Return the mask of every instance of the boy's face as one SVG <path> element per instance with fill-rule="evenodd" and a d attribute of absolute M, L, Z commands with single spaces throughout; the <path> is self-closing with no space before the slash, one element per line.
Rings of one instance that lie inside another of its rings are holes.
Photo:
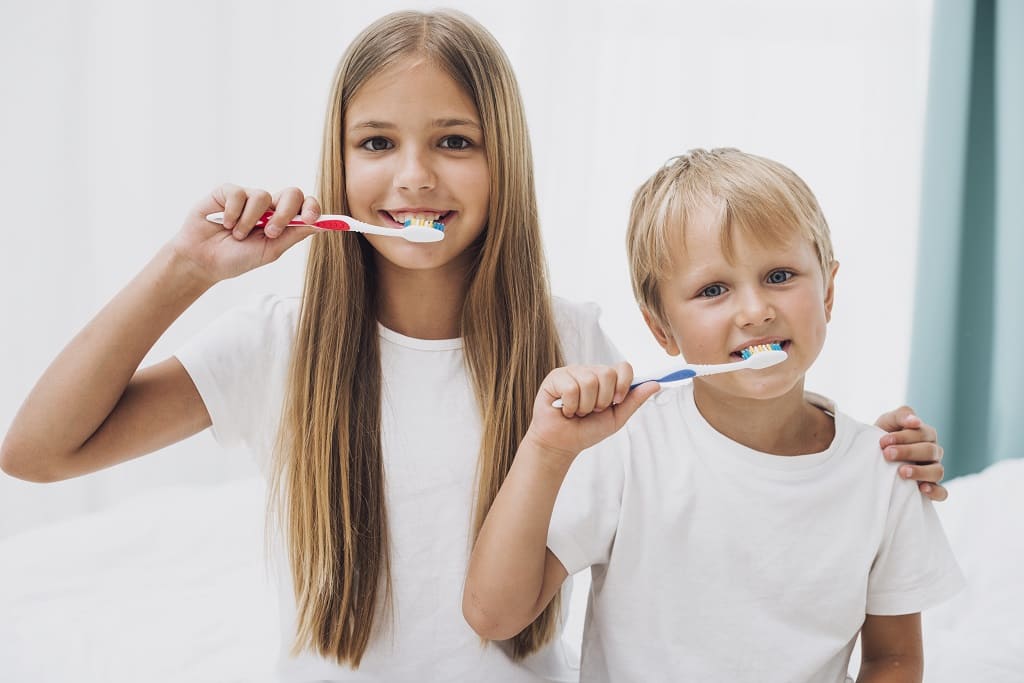
<path fill-rule="evenodd" d="M 682 353 L 687 362 L 705 364 L 737 362 L 743 349 L 756 344 L 779 343 L 789 356 L 785 361 L 768 369 L 736 372 L 701 378 L 694 381 L 738 398 L 773 399 L 797 388 L 802 393 L 804 375 L 822 349 L 833 302 L 834 279 L 839 263 L 834 263 L 826 282 L 813 243 L 794 233 L 788 241 L 765 246 L 739 234 L 733 242 L 734 258 L 731 263 L 721 248 L 721 237 L 715 214 L 705 211 L 697 215 L 685 232 L 685 247 L 676 247 L 671 275 L 660 283 L 659 289 L 665 318 L 660 321 L 645 311 L 645 318 L 662 347 L 671 355 Z"/>

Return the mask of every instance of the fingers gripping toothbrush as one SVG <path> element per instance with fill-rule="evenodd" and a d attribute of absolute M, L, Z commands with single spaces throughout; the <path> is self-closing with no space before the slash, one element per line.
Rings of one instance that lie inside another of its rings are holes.
<path fill-rule="evenodd" d="M 297 217 L 286 225 L 309 227 L 330 231 L 355 232 L 403 238 L 411 242 L 423 243 L 436 242 L 444 239 L 444 224 L 440 222 L 415 218 L 406 219 L 402 228 L 389 228 L 368 224 L 344 215 L 324 215 L 312 224 L 305 223 Z M 206 220 L 223 225 L 224 219 L 223 211 L 206 215 Z M 275 213 L 267 210 L 256 223 L 256 227 L 263 227 Z"/>
<path fill-rule="evenodd" d="M 644 383 L 655 381 L 661 384 L 674 384 L 697 377 L 724 373 L 747 369 L 761 369 L 773 366 L 785 360 L 788 356 L 778 343 L 751 346 L 742 351 L 742 360 L 730 363 L 718 364 L 690 364 L 661 376 L 644 378 L 630 385 L 631 390 Z M 562 408 L 562 399 L 556 399 L 551 405 L 555 408 Z"/>

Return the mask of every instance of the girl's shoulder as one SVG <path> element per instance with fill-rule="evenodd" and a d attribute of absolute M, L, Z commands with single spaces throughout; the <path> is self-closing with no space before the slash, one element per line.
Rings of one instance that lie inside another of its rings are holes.
<path fill-rule="evenodd" d="M 574 302 L 557 296 L 552 298 L 552 305 L 554 320 L 561 344 L 565 363 L 570 364 L 612 364 L 620 361 L 623 357 L 600 324 L 601 308 L 594 302 Z"/>

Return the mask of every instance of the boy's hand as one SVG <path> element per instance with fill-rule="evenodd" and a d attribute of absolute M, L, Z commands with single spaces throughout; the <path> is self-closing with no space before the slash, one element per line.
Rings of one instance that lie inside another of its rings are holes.
<path fill-rule="evenodd" d="M 553 370 L 544 380 L 534 404 L 532 423 L 524 439 L 547 452 L 571 461 L 581 451 L 598 443 L 620 429 L 638 408 L 661 387 L 655 382 L 649 382 L 629 391 L 633 376 L 632 368 L 626 361 L 614 366 L 570 366 Z M 552 403 L 559 397 L 562 401 L 562 408 L 552 408 Z"/>
<path fill-rule="evenodd" d="M 934 501 L 944 501 L 948 496 L 947 490 L 939 484 L 944 474 L 944 469 L 941 463 L 943 456 L 943 449 L 937 442 L 937 434 L 935 429 L 921 420 L 909 406 L 904 406 L 884 414 L 878 418 L 875 425 L 888 432 L 880 438 L 880 445 L 887 460 L 906 462 L 907 464 L 900 467 L 900 474 L 903 478 L 916 480 L 921 492 Z"/>
<path fill-rule="evenodd" d="M 315 232 L 312 228 L 284 226 L 299 214 L 304 222 L 311 223 L 319 218 L 321 211 L 316 198 L 308 197 L 298 188 L 287 188 L 272 196 L 264 190 L 243 188 L 226 183 L 213 191 L 210 196 L 193 207 L 171 245 L 176 255 L 186 260 L 193 268 L 197 277 L 209 284 L 234 277 L 275 260 L 288 249 Z M 274 210 L 275 214 L 264 228 L 253 228 L 266 210 Z M 207 220 L 206 215 L 220 211 L 224 212 L 224 224 L 220 225 Z"/>

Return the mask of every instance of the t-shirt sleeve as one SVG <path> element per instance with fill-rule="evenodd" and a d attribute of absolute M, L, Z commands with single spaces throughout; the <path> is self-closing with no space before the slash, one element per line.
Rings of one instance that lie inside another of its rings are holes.
<path fill-rule="evenodd" d="M 252 305 L 227 311 L 184 345 L 175 354 L 193 381 L 211 417 L 213 435 L 219 444 L 226 447 L 244 445 L 262 455 L 271 445 L 279 422 L 284 380 L 290 358 L 295 318 L 291 300 L 267 296 Z"/>
<path fill-rule="evenodd" d="M 920 494 L 915 483 L 896 479 L 890 502 L 884 538 L 869 575 L 866 613 L 874 615 L 895 615 L 916 613 L 943 601 L 963 588 L 965 581 L 930 500 Z"/>
<path fill-rule="evenodd" d="M 548 532 L 547 545 L 569 573 L 573 574 L 590 566 L 608 563 L 619 521 L 629 440 L 626 429 L 622 429 L 613 436 L 580 454 L 571 466 L 561 487 L 555 503 Z"/>
<path fill-rule="evenodd" d="M 610 365 L 623 361 L 623 356 L 603 329 L 599 321 L 601 313 L 600 307 L 593 303 L 574 303 L 558 298 L 554 298 L 554 316 L 567 364 L 597 364 Z"/>

